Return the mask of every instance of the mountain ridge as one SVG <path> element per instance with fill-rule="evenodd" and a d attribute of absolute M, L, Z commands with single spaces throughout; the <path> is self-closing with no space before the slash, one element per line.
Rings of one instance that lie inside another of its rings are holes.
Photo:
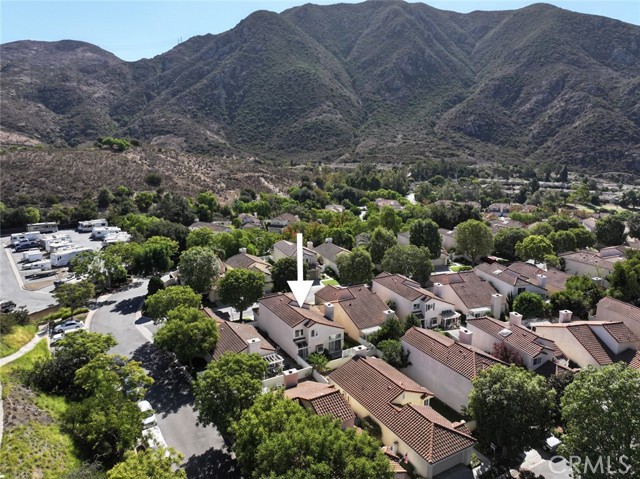
<path fill-rule="evenodd" d="M 625 170 L 640 172 L 640 27 L 607 18 L 570 12 L 547 4 L 535 4 L 516 10 L 462 13 L 444 11 L 419 3 L 368 1 L 360 4 L 304 5 L 276 13 L 257 10 L 225 33 L 196 36 L 153 58 L 128 63 L 91 44 L 69 40 L 58 42 L 14 42 L 2 45 L 2 129 L 58 146 L 71 146 L 106 135 L 131 136 L 159 146 L 214 155 L 231 150 L 298 161 L 415 161 L 421 158 L 496 161 L 564 162 L 591 171 Z"/>

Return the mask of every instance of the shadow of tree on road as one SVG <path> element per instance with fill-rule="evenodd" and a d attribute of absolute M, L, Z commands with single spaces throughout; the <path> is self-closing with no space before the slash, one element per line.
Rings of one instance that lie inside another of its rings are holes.
<path fill-rule="evenodd" d="M 139 308 L 144 297 L 143 295 L 127 299 L 117 302 L 110 312 L 118 313 L 123 315 L 135 313 Z"/>
<path fill-rule="evenodd" d="M 237 479 L 241 478 L 236 461 L 227 452 L 217 449 L 212 448 L 199 455 L 194 455 L 187 459 L 184 468 L 189 479 Z"/>
<path fill-rule="evenodd" d="M 194 401 L 188 374 L 176 363 L 172 355 L 159 349 L 151 343 L 145 343 L 136 349 L 132 355 L 132 359 L 140 361 L 149 374 L 155 381 L 147 393 L 146 398 L 152 405 L 157 414 L 162 414 L 165 418 L 168 414 L 176 412 L 185 405 L 193 405 Z"/>

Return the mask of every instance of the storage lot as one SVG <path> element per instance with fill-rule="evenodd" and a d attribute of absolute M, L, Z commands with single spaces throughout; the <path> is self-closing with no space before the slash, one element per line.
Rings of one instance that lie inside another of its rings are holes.
<path fill-rule="evenodd" d="M 22 259 L 23 255 L 22 252 L 16 252 L 8 246 L 11 243 L 9 237 L 2 240 L 5 247 L 5 254 L 9 253 L 10 258 L 13 265 L 19 274 L 26 290 L 35 291 L 47 288 L 52 285 L 54 280 L 62 278 L 66 275 L 67 267 L 59 268 L 53 268 L 50 272 L 54 273 L 53 275 L 39 278 L 33 278 L 30 276 L 38 270 L 23 269 L 25 263 Z M 89 237 L 91 233 L 79 233 L 74 230 L 60 230 L 59 233 L 68 234 L 74 244 L 88 247 L 94 250 L 100 250 L 102 245 L 102 241 L 92 241 Z M 13 268 L 2 268 L 0 275 L 0 282 L 4 283 L 11 281 L 16 282 L 16 280 Z M 45 254 L 45 259 L 48 259 L 48 254 Z M 3 300 L 5 295 L 3 294 Z"/>

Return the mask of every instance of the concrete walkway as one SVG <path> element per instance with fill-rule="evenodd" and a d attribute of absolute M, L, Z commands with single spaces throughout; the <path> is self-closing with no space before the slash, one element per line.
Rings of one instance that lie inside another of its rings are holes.
<path fill-rule="evenodd" d="M 12 354 L 3 358 L 0 358 L 0 367 L 1 367 L 17 359 L 35 348 L 36 345 L 43 339 L 47 337 L 46 331 L 39 331 L 30 341 L 19 350 Z"/>

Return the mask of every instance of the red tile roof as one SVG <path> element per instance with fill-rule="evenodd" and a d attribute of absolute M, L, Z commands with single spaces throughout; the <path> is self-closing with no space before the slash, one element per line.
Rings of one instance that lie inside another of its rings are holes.
<path fill-rule="evenodd" d="M 337 384 L 345 393 L 363 406 L 374 419 L 387 427 L 413 450 L 430 463 L 434 463 L 473 446 L 477 442 L 471 436 L 455 428 L 453 424 L 427 406 L 408 404 L 404 406 L 392 403 L 408 391 L 422 393 L 424 397 L 431 395 L 429 391 L 413 381 L 378 358 L 364 358 L 356 356 L 329 374 L 330 380 Z"/>
<path fill-rule="evenodd" d="M 631 368 L 640 370 L 640 351 L 637 351 L 636 353 L 629 363 L 629 365 Z"/>
<path fill-rule="evenodd" d="M 315 252 L 322 257 L 327 259 L 335 264 L 337 256 L 341 253 L 348 253 L 349 250 L 341 247 L 331 242 L 325 242 L 313 248 Z"/>
<path fill-rule="evenodd" d="M 344 398 L 341 393 L 334 385 L 322 384 L 311 381 L 307 381 L 299 384 L 295 387 L 285 391 L 285 396 L 293 400 L 301 400 L 309 402 L 315 413 L 319 415 L 331 415 L 343 421 L 354 421 L 355 415 Z"/>
<path fill-rule="evenodd" d="M 386 316 L 384 312 L 390 308 L 387 305 L 379 296 L 364 285 L 360 285 L 346 288 L 337 287 L 332 285 L 329 285 L 316 292 L 316 303 L 319 299 L 326 302 L 331 302 L 342 308 L 347 315 L 359 330 L 363 330 L 377 326 L 381 326 L 384 323 Z"/>
<path fill-rule="evenodd" d="M 474 326 L 513 347 L 519 351 L 531 357 L 536 357 L 545 350 L 550 351 L 553 357 L 558 357 L 563 355 L 559 348 L 551 340 L 545 339 L 526 328 L 493 319 L 493 318 L 484 317 L 482 318 L 473 318 L 467 319 L 467 326 Z M 504 336 L 499 333 L 505 329 L 511 330 L 511 334 Z M 545 346 L 545 343 L 550 343 L 554 346 L 549 347 Z"/>
<path fill-rule="evenodd" d="M 309 305 L 300 308 L 297 303 L 292 297 L 291 293 L 285 294 L 281 293 L 277 293 L 263 296 L 259 301 L 260 307 L 264 307 L 270 310 L 279 318 L 291 328 L 295 327 L 302 323 L 307 326 L 315 323 L 333 327 L 342 330 L 345 329 L 333 322 L 326 319 L 315 309 L 311 309 Z"/>
<path fill-rule="evenodd" d="M 414 301 L 421 298 L 428 300 L 429 298 L 442 300 L 429 291 L 421 287 L 419 283 L 399 274 L 391 274 L 384 271 L 374 278 L 373 282 L 377 283 L 406 299 L 410 301 Z"/>
<path fill-rule="evenodd" d="M 462 344 L 434 331 L 413 327 L 403 335 L 402 341 L 409 344 L 426 355 L 431 357 L 459 374 L 470 380 L 474 379 L 479 372 L 497 364 L 504 364 L 504 363 L 488 354 L 476 350 L 470 346 Z"/>
<path fill-rule="evenodd" d="M 628 303 L 607 296 L 599 301 L 597 304 L 597 317 L 602 320 L 607 319 L 601 313 L 602 310 L 609 311 L 616 313 L 627 319 L 632 319 L 640 322 L 640 308 L 634 306 Z"/>
<path fill-rule="evenodd" d="M 612 353 L 609 349 L 596 335 L 592 330 L 589 325 L 583 323 L 581 324 L 568 324 L 567 329 L 583 347 L 595 360 L 600 365 L 612 364 L 615 361 Z"/>
<path fill-rule="evenodd" d="M 490 283 L 480 278 L 474 272 L 470 271 L 461 273 L 442 275 L 437 276 L 437 281 L 443 284 L 448 284 L 468 309 L 472 309 L 484 307 L 490 307 L 492 299 L 491 296 L 497 292 Z"/>
<path fill-rule="evenodd" d="M 212 355 L 214 359 L 218 359 L 223 353 L 228 352 L 238 353 L 243 352 L 248 349 L 247 340 L 255 338 L 260 339 L 260 346 L 261 354 L 264 355 L 275 352 L 275 348 L 263 337 L 259 333 L 252 325 L 226 321 L 219 318 L 215 318 L 218 325 L 219 338 Z"/>
<path fill-rule="evenodd" d="M 607 332 L 619 343 L 640 341 L 640 339 L 621 321 L 617 322 L 611 322 L 603 323 L 602 325 Z"/>

